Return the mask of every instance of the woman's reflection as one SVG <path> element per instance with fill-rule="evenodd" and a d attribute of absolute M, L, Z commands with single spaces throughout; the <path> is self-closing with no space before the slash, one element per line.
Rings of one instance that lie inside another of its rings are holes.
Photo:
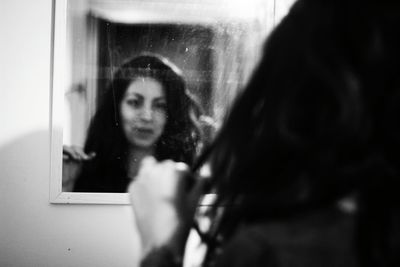
<path fill-rule="evenodd" d="M 202 136 L 198 120 L 202 110 L 193 97 L 187 91 L 183 77 L 179 69 L 164 58 L 151 54 L 144 54 L 128 61 L 116 72 L 89 127 L 84 150 L 72 147 L 64 147 L 64 156 L 63 184 L 70 183 L 69 188 L 64 187 L 62 191 L 89 192 L 125 192 L 130 181 L 136 176 L 141 159 L 148 155 L 154 155 L 158 160 L 170 159 L 191 164 L 198 149 Z"/>

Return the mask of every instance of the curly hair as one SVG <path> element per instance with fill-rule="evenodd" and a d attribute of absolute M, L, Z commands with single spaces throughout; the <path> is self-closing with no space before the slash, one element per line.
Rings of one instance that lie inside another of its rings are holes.
<path fill-rule="evenodd" d="M 240 223 L 277 218 L 287 218 L 303 212 L 329 207 L 345 196 L 355 194 L 358 198 L 359 213 L 357 246 L 360 252 L 360 262 L 366 266 L 394 266 L 395 246 L 399 247 L 399 226 L 395 222 L 399 217 L 399 196 L 396 182 L 400 176 L 400 81 L 399 77 L 400 61 L 398 30 L 400 26 L 399 4 L 385 1 L 335 1 L 301 0 L 296 2 L 289 13 L 271 34 L 265 46 L 263 58 L 243 93 L 239 96 L 217 138 L 211 152 L 212 182 L 218 196 L 217 208 L 222 203 L 226 208 L 226 215 L 222 220 L 219 234 L 228 238 Z"/>

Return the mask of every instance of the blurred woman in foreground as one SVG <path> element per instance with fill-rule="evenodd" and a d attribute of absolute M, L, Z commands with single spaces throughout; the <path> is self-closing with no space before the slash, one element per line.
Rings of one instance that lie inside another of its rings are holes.
<path fill-rule="evenodd" d="M 400 5 L 389 1 L 325 0 L 299 0 L 268 39 L 261 62 L 247 87 L 238 98 L 211 149 L 200 158 L 200 164 L 208 161 L 211 166 L 211 177 L 207 183 L 218 196 L 208 215 L 211 225 L 204 230 L 192 218 L 197 197 L 203 193 L 201 182 L 190 184 L 188 167 L 171 161 L 159 162 L 151 158 L 146 159 L 135 182 L 129 188 L 142 242 L 142 266 L 263 266 L 400 266 L 400 218 L 399 214 L 400 197 L 396 183 L 400 176 L 400 74 L 400 41 Z M 190 228 L 195 229 L 201 239 L 204 257 L 197 264 L 190 265 L 188 234 Z M 158 190 L 151 185 L 160 181 L 164 184 L 163 190 Z"/>

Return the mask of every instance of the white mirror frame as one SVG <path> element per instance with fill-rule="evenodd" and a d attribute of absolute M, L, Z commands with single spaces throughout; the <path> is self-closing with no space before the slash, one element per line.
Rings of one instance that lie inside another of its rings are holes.
<path fill-rule="evenodd" d="M 54 26 L 53 37 L 53 64 L 52 83 L 51 124 L 51 132 L 50 187 L 50 203 L 56 203 L 75 204 L 79 203 L 96 204 L 130 204 L 128 193 L 114 194 L 116 193 L 86 193 L 62 192 L 62 172 L 63 122 L 63 103 L 65 88 L 68 84 L 66 80 L 67 66 L 67 12 L 67 4 L 68 0 L 55 0 L 53 3 L 54 7 L 53 20 Z"/>
<path fill-rule="evenodd" d="M 50 126 L 51 134 L 50 191 L 49 197 L 50 203 L 75 204 L 130 204 L 128 193 L 96 193 L 62 192 L 62 175 L 63 121 L 63 105 L 65 88 L 68 84 L 69 64 L 67 41 L 67 10 L 68 0 L 53 0 L 53 51 L 51 109 L 51 122 Z M 114 9 L 111 1 L 96 1 L 102 4 L 98 7 L 94 7 L 95 12 L 111 20 L 117 19 L 132 22 L 177 22 L 176 14 L 180 14 L 179 23 L 215 24 L 220 21 L 232 20 L 245 21 L 259 15 L 260 10 L 256 7 L 251 7 L 251 1 L 245 0 L 172 0 L 168 1 L 158 0 L 121 0 L 115 2 L 124 5 L 134 5 L 135 9 Z M 252 0 L 257 4 L 261 4 L 265 11 L 262 23 L 265 24 L 265 35 L 274 27 L 274 16 L 275 0 Z M 203 204 L 212 203 L 214 195 L 207 195 L 204 199 Z M 131 21 L 131 13 L 135 12 L 136 21 Z M 198 17 L 199 9 L 207 15 Z"/>

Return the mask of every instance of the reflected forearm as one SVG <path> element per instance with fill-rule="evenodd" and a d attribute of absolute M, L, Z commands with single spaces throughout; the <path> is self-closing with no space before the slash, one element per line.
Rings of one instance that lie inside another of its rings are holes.
<path fill-rule="evenodd" d="M 141 262 L 140 267 L 181 267 L 182 265 L 182 257 L 180 256 L 175 255 L 166 245 L 165 247 L 161 247 L 157 249 L 152 250 Z"/>

